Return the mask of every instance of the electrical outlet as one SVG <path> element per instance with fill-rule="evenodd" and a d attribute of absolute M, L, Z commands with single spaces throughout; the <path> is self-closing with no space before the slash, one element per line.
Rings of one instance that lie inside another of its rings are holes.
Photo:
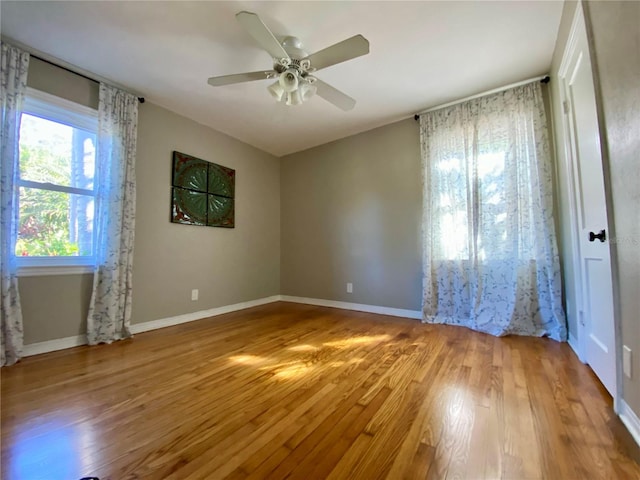
<path fill-rule="evenodd" d="M 199 290 L 197 289 L 192 289 L 191 294 L 191 300 L 193 301 L 197 301 L 199 297 Z"/>
<path fill-rule="evenodd" d="M 631 358 L 632 352 L 630 348 L 626 346 L 623 346 L 623 371 L 625 375 L 629 378 L 633 377 L 632 376 L 632 369 Z"/>
<path fill-rule="evenodd" d="M 353 293 L 353 284 L 351 283 L 347 283 L 346 288 L 347 293 Z"/>

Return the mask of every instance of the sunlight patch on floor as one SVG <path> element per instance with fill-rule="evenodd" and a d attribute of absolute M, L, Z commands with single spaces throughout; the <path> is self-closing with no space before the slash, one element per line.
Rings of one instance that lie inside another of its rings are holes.
<path fill-rule="evenodd" d="M 315 351 L 319 350 L 319 348 L 315 346 L 306 344 L 302 344 L 292 347 L 291 346 L 288 350 L 299 352 Z"/>
<path fill-rule="evenodd" d="M 318 352 L 326 348 L 345 349 L 366 344 L 373 344 L 387 341 L 391 339 L 391 335 L 384 334 L 380 335 L 363 335 L 325 343 L 320 347 L 308 344 L 299 344 L 286 349 L 293 352 L 308 353 L 311 355 L 303 355 L 298 359 L 278 362 L 278 359 L 248 354 L 236 355 L 229 357 L 230 361 L 244 365 L 256 367 L 259 371 L 272 372 L 275 379 L 288 379 L 300 377 L 308 373 L 313 370 L 314 366 L 312 361 L 305 361 L 305 357 L 314 357 L 314 352 Z M 328 363 L 329 367 L 337 368 L 348 365 L 359 364 L 364 360 L 359 357 L 346 360 L 338 360 Z"/>
<path fill-rule="evenodd" d="M 390 339 L 390 335 L 386 334 L 370 336 L 361 336 L 349 338 L 341 340 L 323 343 L 324 346 L 335 348 L 349 348 L 349 347 L 363 344 L 384 342 Z"/>
<path fill-rule="evenodd" d="M 247 365 L 259 365 L 269 361 L 269 358 L 262 357 L 254 355 L 237 355 L 229 357 L 231 361 Z"/>
<path fill-rule="evenodd" d="M 258 369 L 262 371 L 271 370 L 287 367 L 302 363 L 298 360 L 291 360 L 293 361 L 286 362 L 282 362 L 264 366 Z"/>
<path fill-rule="evenodd" d="M 275 372 L 274 377 L 280 379 L 286 379 L 295 378 L 307 374 L 312 368 L 312 367 L 303 363 L 297 362 L 284 368 L 280 369 Z"/>

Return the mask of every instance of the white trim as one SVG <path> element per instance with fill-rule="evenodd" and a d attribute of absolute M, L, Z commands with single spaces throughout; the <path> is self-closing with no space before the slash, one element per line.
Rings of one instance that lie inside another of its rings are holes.
<path fill-rule="evenodd" d="M 568 335 L 568 339 L 567 341 L 569 345 L 576 354 L 579 359 L 582 363 L 586 363 L 586 362 L 582 354 L 581 348 L 580 347 L 580 343 L 569 331 Z"/>
<path fill-rule="evenodd" d="M 93 265 L 66 265 L 48 266 L 44 265 L 34 266 L 23 266 L 18 266 L 17 275 L 19 277 L 23 277 L 69 275 L 92 274 L 95 268 Z"/>
<path fill-rule="evenodd" d="M 479 98 L 520 86 L 539 81 L 547 77 L 547 75 L 543 75 L 507 85 L 486 91 L 479 93 L 457 100 L 429 108 L 418 113 L 417 115 L 420 115 L 452 106 L 474 99 Z"/>
<path fill-rule="evenodd" d="M 636 414 L 631 408 L 624 400 L 625 399 L 620 399 L 619 402 L 620 409 L 619 416 L 621 420 L 628 430 L 631 435 L 634 439 L 636 443 L 640 446 L 640 420 Z"/>
<path fill-rule="evenodd" d="M 180 315 L 136 324 L 130 326 L 131 332 L 135 334 L 176 325 L 202 319 L 220 315 L 257 306 L 275 302 L 280 300 L 280 296 L 276 295 L 270 297 L 214 308 Z"/>
<path fill-rule="evenodd" d="M 565 175 L 568 180 L 567 186 L 569 203 L 568 207 L 570 230 L 569 241 L 571 245 L 572 255 L 571 261 L 575 280 L 573 287 L 576 311 L 569 313 L 574 316 L 577 326 L 578 338 L 576 343 L 578 355 L 582 362 L 586 362 L 585 352 L 587 347 L 586 342 L 587 330 L 584 325 L 583 274 L 583 267 L 581 261 L 581 256 L 579 219 L 581 214 L 576 188 L 578 176 L 576 160 L 577 156 L 573 139 L 574 134 L 573 127 L 573 117 L 561 106 L 571 99 L 566 84 L 569 67 L 578 41 L 578 29 L 585 24 L 581 4 L 578 2 L 558 71 L 559 86 L 558 91 L 560 96 L 562 123 L 563 146 L 562 150 L 557 149 L 556 153 L 560 153 L 558 162 L 565 171 Z"/>
<path fill-rule="evenodd" d="M 281 295 L 279 300 L 289 302 L 298 303 L 342 309 L 359 311 L 392 316 L 418 319 L 422 319 L 422 312 L 418 311 L 365 304 L 360 304 L 338 301 L 293 296 Z"/>
<path fill-rule="evenodd" d="M 79 336 L 74 336 L 25 345 L 23 348 L 22 356 L 25 357 L 61 350 L 87 344 L 86 335 L 77 335 Z"/>
<path fill-rule="evenodd" d="M 98 111 L 95 109 L 27 86 L 25 98 L 22 109 L 22 113 L 24 113 L 76 128 L 88 131 L 97 135 L 98 125 Z"/>
<path fill-rule="evenodd" d="M 22 111 L 23 114 L 43 118 L 56 123 L 87 131 L 95 137 L 98 129 L 98 111 L 30 87 L 28 86 Z M 49 271 L 42 269 L 29 269 L 21 272 L 22 267 L 66 267 L 70 266 L 79 267 L 90 266 L 92 271 L 96 259 L 92 256 L 24 256 L 16 255 L 16 261 L 20 276 L 31 276 L 85 273 L 87 269 L 83 268 L 80 273 L 76 267 L 70 272 L 64 268 L 60 270 Z M 65 193 L 71 195 L 78 195 L 90 198 L 89 202 L 95 202 L 96 193 L 94 189 L 88 189 L 18 178 L 15 184 L 20 187 Z M 94 248 L 95 238 L 91 239 L 91 247 Z"/>
<path fill-rule="evenodd" d="M 558 89 L 562 120 L 563 148 L 556 151 L 559 163 L 566 173 L 569 205 L 568 206 L 570 231 L 569 238 L 572 252 L 563 252 L 570 255 L 575 278 L 573 284 L 576 308 L 574 314 L 577 325 L 577 352 L 581 361 L 587 364 L 589 353 L 589 344 L 595 340 L 591 334 L 591 326 L 586 324 L 593 320 L 586 317 L 588 305 L 587 298 L 588 289 L 586 272 L 581 249 L 581 222 L 584 205 L 580 200 L 581 192 L 579 187 L 581 178 L 577 142 L 578 133 L 573 113 L 573 99 L 569 87 L 575 76 L 580 62 L 591 62 L 587 28 L 582 2 L 578 2 L 576 7 L 558 71 Z M 612 317 L 614 341 L 613 350 L 615 371 L 610 392 L 613 398 L 614 409 L 616 413 L 621 409 L 617 399 L 622 399 L 622 348 L 620 339 L 621 335 L 618 309 L 614 255 L 615 246 L 610 241 L 607 245 L 609 260 L 609 272 L 611 276 Z M 605 198 L 606 229 L 611 235 L 614 231 L 610 206 L 611 199 L 608 193 L 606 176 L 602 178 Z M 604 164 L 605 160 L 601 147 L 600 129 L 597 136 L 595 148 L 600 156 L 600 163 Z M 594 82 L 594 100 L 598 111 L 597 87 Z M 585 52 L 578 52 L 582 38 L 584 37 Z M 596 124 L 601 126 L 601 119 L 596 111 Z M 593 73 L 595 67 L 590 63 L 588 70 Z M 577 59 L 574 66 L 574 59 L 578 53 Z"/>

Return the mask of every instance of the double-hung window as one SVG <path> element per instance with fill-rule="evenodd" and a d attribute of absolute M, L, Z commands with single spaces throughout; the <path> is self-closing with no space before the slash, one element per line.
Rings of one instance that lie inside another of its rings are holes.
<path fill-rule="evenodd" d="M 96 110 L 29 88 L 23 106 L 20 127 L 18 190 L 18 224 L 15 253 L 20 271 L 27 273 L 35 268 L 41 274 L 43 267 L 51 273 L 63 272 L 65 266 L 72 272 L 95 265 L 95 245 L 94 214 L 96 210 L 95 175 L 97 128 L 98 123 Z M 54 269 L 48 267 L 63 267 Z"/>

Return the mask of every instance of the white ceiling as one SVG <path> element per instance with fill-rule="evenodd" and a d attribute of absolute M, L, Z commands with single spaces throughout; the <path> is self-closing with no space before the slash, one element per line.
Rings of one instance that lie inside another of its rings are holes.
<path fill-rule="evenodd" d="M 76 66 L 126 86 L 153 102 L 275 155 L 285 155 L 399 120 L 426 108 L 547 73 L 549 69 L 562 10 L 562 0 L 556 1 L 302 2 L 77 2 L 0 2 L 2 35 Z M 241 9 L 258 13 L 276 36 L 297 35 L 310 54 L 360 32 L 370 41 L 370 54 L 317 72 L 318 77 L 358 100 L 355 109 L 345 113 L 316 96 L 301 106 L 288 107 L 274 102 L 266 90 L 269 80 L 213 88 L 207 84 L 207 77 L 272 68 L 270 56 L 258 47 L 233 16 Z"/>

